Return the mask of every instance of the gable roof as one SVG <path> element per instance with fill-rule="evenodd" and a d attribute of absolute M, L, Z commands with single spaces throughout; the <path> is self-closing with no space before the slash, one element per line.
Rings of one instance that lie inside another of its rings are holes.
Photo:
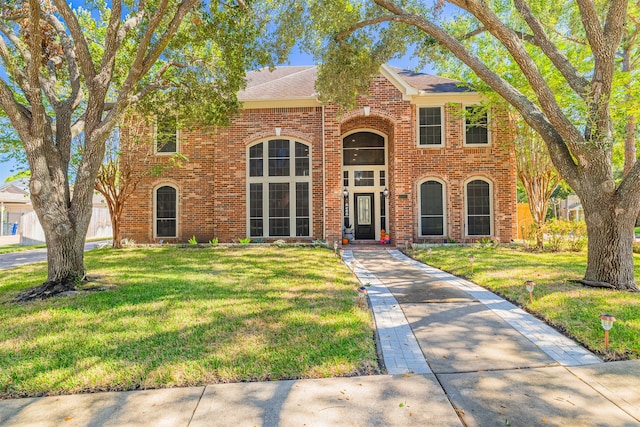
<path fill-rule="evenodd" d="M 260 102 L 290 100 L 313 100 L 318 105 L 316 98 L 315 85 L 318 71 L 317 66 L 282 66 L 274 69 L 264 68 L 247 73 L 247 87 L 237 95 L 241 101 L 256 101 Z M 391 81 L 406 96 L 415 96 L 472 93 L 470 89 L 461 85 L 458 81 L 441 77 L 383 65 L 381 69 L 381 74 Z"/>

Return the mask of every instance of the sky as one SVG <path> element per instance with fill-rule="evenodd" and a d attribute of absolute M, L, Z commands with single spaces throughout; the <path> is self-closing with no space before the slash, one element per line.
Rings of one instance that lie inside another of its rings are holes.
<path fill-rule="evenodd" d="M 313 57 L 305 53 L 300 52 L 299 50 L 296 50 L 290 55 L 288 63 L 284 63 L 279 65 L 313 65 L 314 63 Z M 389 65 L 405 69 L 414 69 L 417 65 L 417 60 L 412 60 L 408 54 L 407 56 L 394 60 L 390 61 Z M 15 174 L 16 165 L 10 162 L 0 162 L 0 184 L 4 183 L 7 178 Z M 431 67 L 427 67 L 419 71 L 433 74 L 434 72 Z"/>

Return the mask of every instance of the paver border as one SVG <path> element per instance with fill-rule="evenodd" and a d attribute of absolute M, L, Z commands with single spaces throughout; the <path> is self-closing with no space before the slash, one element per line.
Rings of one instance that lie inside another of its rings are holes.
<path fill-rule="evenodd" d="M 379 280 L 377 276 L 364 267 L 355 257 L 352 250 L 343 250 L 342 255 L 342 261 L 350 268 L 361 283 L 366 286 L 370 307 L 373 313 L 380 350 L 384 364 L 389 374 L 404 374 L 408 373 L 425 374 L 433 373 L 425 359 L 421 349 L 398 302 L 385 285 Z"/>
<path fill-rule="evenodd" d="M 466 292 L 493 312 L 562 366 L 579 366 L 604 363 L 602 360 L 586 349 L 540 320 L 492 292 L 476 284 L 415 260 L 396 249 L 386 249 L 393 258 L 406 263 L 440 280 L 445 281 L 461 290 Z"/>

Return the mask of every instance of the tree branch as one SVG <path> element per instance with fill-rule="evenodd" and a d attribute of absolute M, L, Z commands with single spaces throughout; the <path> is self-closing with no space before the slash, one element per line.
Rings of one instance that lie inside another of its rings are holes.
<path fill-rule="evenodd" d="M 54 4 L 66 23 L 74 43 L 75 47 L 79 52 L 78 58 L 80 66 L 87 82 L 88 83 L 92 82 L 95 77 L 95 68 L 89 48 L 81 27 L 75 15 L 66 1 L 62 0 L 53 0 Z M 90 84 L 87 85 L 91 88 Z"/>
<path fill-rule="evenodd" d="M 26 92 L 30 90 L 29 84 L 26 75 L 16 66 L 13 58 L 8 46 L 6 44 L 4 39 L 0 38 L 0 58 L 2 58 L 6 72 L 14 78 L 16 82 L 23 92 Z M 2 28 L 2 24 L 0 24 L 0 31 L 4 32 Z M 25 58 L 25 62 L 29 62 L 29 59 Z M 27 57 L 30 58 L 30 55 Z"/>
<path fill-rule="evenodd" d="M 523 0 L 514 0 L 515 7 L 520 13 L 531 30 L 533 31 L 535 43 L 552 62 L 564 77 L 567 82 L 570 86 L 582 99 L 586 99 L 589 93 L 588 88 L 589 84 L 588 80 L 581 75 L 562 52 L 560 52 L 554 44 L 549 39 L 541 23 L 533 14 L 527 3 Z"/>
<path fill-rule="evenodd" d="M 68 108 L 72 111 L 75 110 L 82 100 L 83 94 L 80 79 L 80 72 L 75 52 L 72 41 L 69 37 L 62 23 L 51 13 L 47 13 L 44 17 L 49 24 L 54 28 L 60 39 L 67 64 L 67 68 L 69 73 L 69 79 L 71 87 L 71 93 L 67 100 L 64 103 L 64 107 Z"/>
<path fill-rule="evenodd" d="M 166 0 L 162 0 L 155 15 L 151 18 L 142 41 L 139 44 L 135 59 L 131 67 L 128 75 L 119 93 L 115 108 L 110 111 L 100 127 L 104 130 L 112 127 L 113 123 L 117 121 L 131 103 L 131 94 L 134 88 L 135 82 L 139 81 L 142 76 L 147 73 L 158 59 L 170 41 L 176 33 L 181 23 L 186 15 L 200 0 L 193 0 L 183 1 L 178 7 L 164 33 L 155 45 L 151 47 L 150 43 L 152 36 L 161 22 L 162 14 L 166 13 Z M 150 52 L 146 52 L 150 47 Z"/>
<path fill-rule="evenodd" d="M 341 32 L 335 37 L 338 42 L 342 43 L 343 38 L 351 34 L 359 29 L 372 25 L 378 24 L 384 22 L 399 21 L 399 18 L 395 15 L 389 15 L 367 20 L 361 21 L 353 25 L 347 29 Z"/>
<path fill-rule="evenodd" d="M 566 179 L 574 185 L 577 184 L 578 173 L 575 162 L 565 143 L 566 137 L 560 133 L 538 107 L 520 92 L 490 69 L 476 56 L 471 53 L 457 40 L 441 28 L 420 16 L 409 14 L 392 2 L 385 0 L 374 0 L 377 4 L 398 16 L 402 22 L 415 26 L 433 37 L 446 47 L 457 57 L 469 67 L 494 90 L 518 110 L 529 125 L 535 129 L 546 141 L 550 151 L 558 161 L 554 164 Z M 512 32 L 513 37 L 509 38 L 509 43 L 520 43 Z M 576 133 L 566 132 L 572 137 L 576 137 Z M 556 114 L 560 114 L 559 109 L 556 104 Z M 566 117 L 564 117 L 563 125 L 565 125 Z M 554 101 L 546 101 L 545 105 L 549 103 Z M 468 0 L 465 4 L 473 3 Z"/>
<path fill-rule="evenodd" d="M 582 136 L 565 115 L 557 103 L 554 95 L 531 57 L 516 34 L 501 21 L 481 0 L 450 0 L 454 4 L 470 13 L 484 25 L 488 30 L 509 52 L 533 89 L 542 109 L 550 122 L 560 134 L 573 153 L 579 158 L 578 154 L 582 149 L 578 143 L 583 140 Z"/>
<path fill-rule="evenodd" d="M 32 137 L 36 138 L 43 135 L 46 115 L 39 86 L 40 66 L 40 60 L 42 56 L 42 43 L 40 29 L 40 5 L 38 0 L 29 0 L 29 13 L 28 30 L 30 34 L 29 41 L 29 49 L 31 57 L 27 64 L 27 77 L 29 85 L 29 90 L 25 94 L 31 106 L 31 127 L 30 132 Z"/>

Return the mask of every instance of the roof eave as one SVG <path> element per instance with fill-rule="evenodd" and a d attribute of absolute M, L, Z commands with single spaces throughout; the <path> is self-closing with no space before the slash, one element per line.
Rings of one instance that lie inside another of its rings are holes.
<path fill-rule="evenodd" d="M 382 64 L 380 68 L 380 73 L 386 78 L 401 92 L 403 96 L 403 100 L 408 101 L 415 95 L 419 95 L 419 91 L 405 81 L 386 64 Z"/>

